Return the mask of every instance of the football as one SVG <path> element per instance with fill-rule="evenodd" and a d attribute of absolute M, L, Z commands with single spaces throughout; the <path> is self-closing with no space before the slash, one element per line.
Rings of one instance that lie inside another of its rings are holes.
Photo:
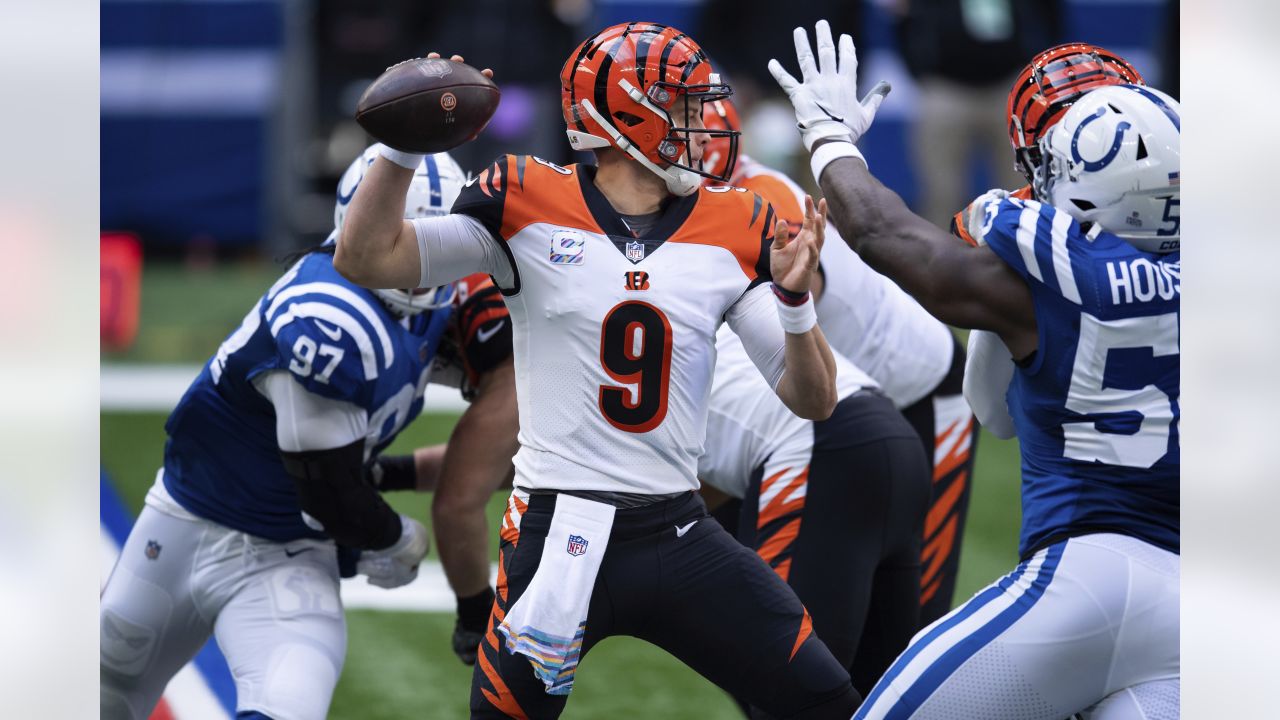
<path fill-rule="evenodd" d="M 390 67 L 368 87 L 359 100 L 355 117 L 358 123 L 377 140 L 400 151 L 418 153 L 431 153 L 447 151 L 475 138 L 490 121 L 500 101 L 500 91 L 493 81 L 469 65 L 442 58 L 415 58 Z"/>

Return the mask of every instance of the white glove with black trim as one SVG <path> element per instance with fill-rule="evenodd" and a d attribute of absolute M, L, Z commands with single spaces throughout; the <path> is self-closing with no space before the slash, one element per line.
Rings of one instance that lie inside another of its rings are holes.
<path fill-rule="evenodd" d="M 990 217 L 987 213 L 988 206 L 992 203 L 997 203 L 1006 198 L 1010 197 L 1010 192 L 1001 188 L 993 188 L 977 198 L 966 207 L 964 214 L 965 230 L 979 247 L 986 245 L 985 232 L 989 228 L 987 224 Z"/>
<path fill-rule="evenodd" d="M 852 38 L 846 34 L 840 35 L 838 56 L 828 22 L 820 19 L 814 28 L 817 45 L 817 65 L 804 27 L 796 28 L 793 34 L 802 81 L 798 81 L 775 59 L 770 60 L 768 68 L 793 105 L 805 147 L 811 151 L 818 141 L 827 138 L 855 143 L 867 132 L 882 101 L 891 88 L 887 82 L 879 82 L 860 102 L 857 98 L 857 58 Z"/>
<path fill-rule="evenodd" d="M 419 564 L 429 550 L 429 536 L 424 526 L 415 519 L 401 514 L 402 531 L 400 539 L 390 547 L 380 550 L 362 552 L 356 566 L 357 574 L 366 575 L 370 584 L 387 589 L 403 586 L 413 581 L 417 576 Z"/>

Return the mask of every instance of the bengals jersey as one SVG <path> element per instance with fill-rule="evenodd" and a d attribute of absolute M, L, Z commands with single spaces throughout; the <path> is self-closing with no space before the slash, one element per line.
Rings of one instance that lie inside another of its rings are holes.
<path fill-rule="evenodd" d="M 669 197 L 653 227 L 637 238 L 594 183 L 594 166 L 561 167 L 532 156 L 503 156 L 464 188 L 453 208 L 454 215 L 467 215 L 484 227 L 503 255 L 488 266 L 498 281 L 513 324 L 521 448 L 515 458 L 516 485 L 529 489 L 578 490 L 663 494 L 697 489 L 696 460 L 702 453 L 718 326 L 728 320 L 772 388 L 781 378 L 785 339 L 770 288 L 769 253 L 776 213 L 758 194 L 735 188 L 703 189 L 688 197 Z M 420 242 L 431 221 L 417 220 Z"/>
<path fill-rule="evenodd" d="M 820 260 L 825 282 L 823 294 L 816 304 L 817 320 L 833 350 L 838 351 L 873 378 L 899 409 L 908 407 L 938 388 L 952 362 L 955 342 L 949 330 L 888 278 L 873 271 L 850 249 L 829 222 Z M 803 221 L 804 191 L 785 175 L 745 156 L 739 159 L 732 184 L 758 193 L 772 203 L 781 218 L 797 231 Z"/>

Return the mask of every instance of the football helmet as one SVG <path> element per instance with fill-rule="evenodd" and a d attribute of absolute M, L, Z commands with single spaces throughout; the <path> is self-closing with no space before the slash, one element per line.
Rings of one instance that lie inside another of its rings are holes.
<path fill-rule="evenodd" d="M 561 72 L 562 108 L 570 143 L 576 151 L 614 146 L 664 180 L 669 191 L 682 197 L 694 193 L 700 185 L 700 176 L 724 182 L 729 178 L 712 175 L 691 159 L 690 151 L 695 133 L 728 140 L 730 155 L 736 155 L 738 132 L 729 130 L 709 131 L 686 123 L 687 117 L 700 126 L 701 107 L 689 104 L 727 98 L 733 91 L 712 68 L 706 55 L 692 39 L 675 28 L 648 22 L 630 22 L 611 26 L 584 41 L 568 58 Z"/>
<path fill-rule="evenodd" d="M 1049 127 L 1059 121 L 1068 108 L 1086 92 L 1103 86 L 1126 84 L 1145 85 L 1144 79 L 1126 60 L 1100 47 L 1084 43 L 1068 43 L 1051 48 L 1037 55 L 1019 74 L 1008 96 L 1006 113 L 1010 138 L 1015 154 L 1017 167 L 1031 184 L 1036 169 L 1041 163 L 1038 142 Z"/>
<path fill-rule="evenodd" d="M 1080 97 L 1039 142 L 1043 161 L 1036 174 L 1034 186 L 1036 198 L 1066 212 L 1081 222 L 1092 222 L 1147 252 L 1167 253 L 1179 250 L 1180 104 L 1156 89 L 1134 85 L 1102 87 Z"/>
<path fill-rule="evenodd" d="M 714 136 L 705 148 L 702 161 L 702 168 L 709 176 L 727 178 L 722 181 L 709 177 L 703 182 L 713 185 L 730 182 L 734 174 L 737 156 L 736 149 L 732 147 L 729 139 L 723 136 Z M 730 99 L 724 98 L 703 103 L 703 123 L 708 130 L 741 132 L 741 124 L 736 108 Z"/>
<path fill-rule="evenodd" d="M 438 153 L 426 156 L 416 171 L 406 196 L 405 219 L 440 216 L 448 213 L 467 180 L 466 174 L 448 153 Z M 453 284 L 435 287 L 412 289 L 373 289 L 383 302 L 404 315 L 414 315 L 429 310 L 447 306 L 452 302 L 455 290 Z M 347 210 L 365 173 L 379 155 L 383 145 L 374 143 L 353 161 L 339 181 L 334 216 L 335 229 L 340 231 Z"/>

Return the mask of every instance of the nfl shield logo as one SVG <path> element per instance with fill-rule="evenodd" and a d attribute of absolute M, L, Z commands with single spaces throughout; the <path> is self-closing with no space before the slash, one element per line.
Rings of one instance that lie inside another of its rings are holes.
<path fill-rule="evenodd" d="M 581 556 L 586 552 L 588 544 L 588 540 L 579 535 L 570 535 L 568 539 L 567 552 L 573 556 Z"/>
<path fill-rule="evenodd" d="M 634 263 L 643 260 L 645 256 L 645 247 L 642 243 L 629 241 L 625 247 L 625 254 L 626 258 Z"/>
<path fill-rule="evenodd" d="M 153 561 L 157 559 L 163 547 L 156 540 L 148 540 L 144 552 L 147 559 Z"/>

